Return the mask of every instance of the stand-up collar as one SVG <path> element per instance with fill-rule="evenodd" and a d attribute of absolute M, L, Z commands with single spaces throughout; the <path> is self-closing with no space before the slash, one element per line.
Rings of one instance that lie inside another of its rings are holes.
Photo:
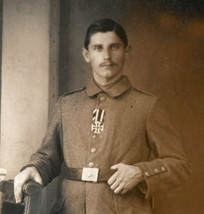
<path fill-rule="evenodd" d="M 124 93 L 125 92 L 132 87 L 131 84 L 126 76 L 122 76 L 122 78 L 121 78 L 114 83 L 109 86 L 101 87 L 98 85 L 96 83 L 92 77 L 91 81 L 87 84 L 87 94 L 88 96 L 92 96 L 96 95 L 101 92 L 105 92 L 111 96 L 112 97 L 117 97 Z"/>

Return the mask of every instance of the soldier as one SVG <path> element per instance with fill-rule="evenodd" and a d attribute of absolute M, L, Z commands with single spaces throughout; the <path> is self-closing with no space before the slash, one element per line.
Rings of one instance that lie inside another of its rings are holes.
<path fill-rule="evenodd" d="M 152 214 L 151 199 L 155 193 L 170 189 L 180 184 L 189 177 L 191 167 L 180 144 L 177 136 L 165 113 L 161 108 L 156 97 L 133 87 L 127 77 L 123 75 L 123 67 L 128 50 L 128 40 L 125 32 L 121 25 L 110 19 L 100 19 L 91 24 L 87 30 L 82 53 L 85 61 L 91 65 L 93 77 L 86 87 L 66 94 L 60 97 L 57 103 L 45 137 L 41 146 L 37 152 L 33 154 L 30 161 L 15 178 L 14 184 L 16 201 L 21 203 L 23 183 L 31 179 L 45 186 L 61 173 L 64 179 L 61 184 L 61 196 L 59 206 L 53 213 L 79 214 L 114 214 L 118 213 L 125 214 Z"/>

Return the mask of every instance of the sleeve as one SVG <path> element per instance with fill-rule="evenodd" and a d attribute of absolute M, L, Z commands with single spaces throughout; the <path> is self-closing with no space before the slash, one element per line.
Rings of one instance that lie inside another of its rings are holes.
<path fill-rule="evenodd" d="M 35 166 L 38 170 L 42 178 L 44 186 L 45 185 L 46 185 L 50 182 L 57 176 L 60 174 L 61 165 L 63 161 L 63 155 L 61 147 L 62 136 L 61 119 L 61 113 L 60 100 L 62 99 L 59 99 L 55 106 L 51 120 L 49 122 L 47 132 L 40 147 L 37 151 L 37 152 L 32 155 L 30 160 L 29 162 L 22 170 L 30 166 Z"/>
<path fill-rule="evenodd" d="M 153 160 L 149 161 L 142 162 L 135 164 L 142 169 L 144 176 L 145 180 L 146 181 L 140 184 L 140 189 L 146 194 L 146 198 L 153 196 L 156 192 L 165 191 L 170 189 L 179 185 L 188 178 L 191 173 L 191 166 L 187 158 L 181 145 L 178 137 L 176 132 L 167 116 L 167 115 L 157 102 L 155 102 L 150 111 L 147 120 L 146 124 L 146 128 L 147 138 L 152 151 L 155 157 Z"/>

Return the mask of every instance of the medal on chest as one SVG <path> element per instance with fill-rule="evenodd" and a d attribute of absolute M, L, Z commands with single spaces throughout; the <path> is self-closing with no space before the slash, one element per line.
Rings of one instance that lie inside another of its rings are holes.
<path fill-rule="evenodd" d="M 92 130 L 94 134 L 99 134 L 104 131 L 104 126 L 103 121 L 104 123 L 104 118 L 105 110 L 99 109 L 94 109 L 93 114 L 91 129 L 91 132 Z"/>

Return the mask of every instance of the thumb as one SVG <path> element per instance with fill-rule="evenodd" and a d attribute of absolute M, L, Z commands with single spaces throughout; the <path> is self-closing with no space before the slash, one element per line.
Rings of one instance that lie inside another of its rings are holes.
<path fill-rule="evenodd" d="M 23 198 L 23 185 L 24 185 L 26 181 L 28 181 L 30 177 L 29 174 L 25 174 L 25 176 L 23 172 L 22 172 L 16 176 L 14 180 L 14 192 L 15 198 L 17 203 L 21 203 Z"/>
<path fill-rule="evenodd" d="M 121 164 L 116 164 L 112 166 L 111 165 L 111 169 L 116 170 L 114 169 L 119 169 L 120 165 Z"/>
<path fill-rule="evenodd" d="M 37 173 L 33 179 L 34 182 L 35 180 L 35 182 L 40 184 L 43 185 L 42 179 L 39 173 L 38 174 Z"/>

